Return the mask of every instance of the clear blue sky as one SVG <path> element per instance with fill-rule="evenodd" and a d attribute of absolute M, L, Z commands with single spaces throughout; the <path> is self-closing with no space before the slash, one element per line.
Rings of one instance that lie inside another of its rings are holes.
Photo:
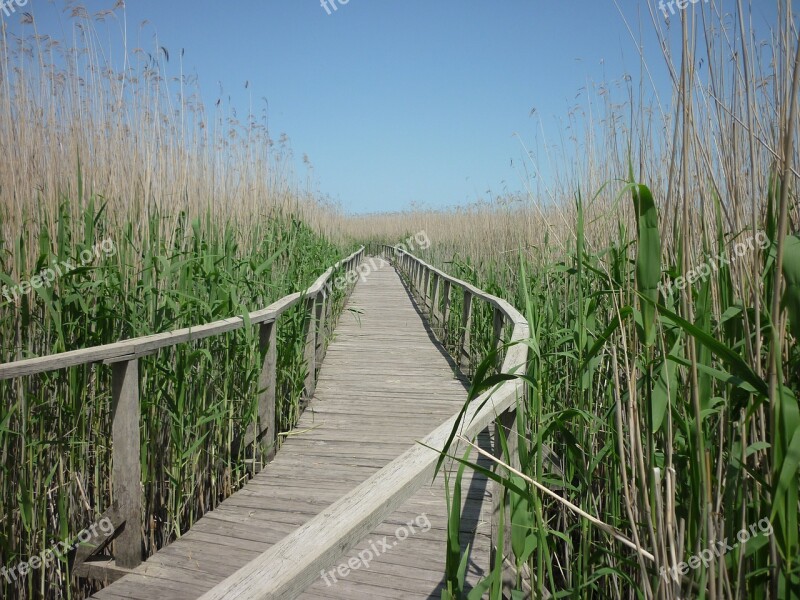
<path fill-rule="evenodd" d="M 170 51 L 172 75 L 178 74 L 177 57 L 184 48 L 184 72 L 198 75 L 207 107 L 214 105 L 221 85 L 243 117 L 252 98 L 255 114 L 261 114 L 262 96 L 268 100 L 270 131 L 276 140 L 284 131 L 292 141 L 299 179 L 307 176 L 301 158 L 306 153 L 313 164 L 314 188 L 337 201 L 349 212 L 393 211 L 408 207 L 412 202 L 434 207 L 459 204 L 493 193 L 523 189 L 519 167 L 525 157 L 519 139 L 531 148 L 542 141 L 538 118 L 548 139 L 556 143 L 569 109 L 585 101 L 581 88 L 619 79 L 626 72 L 637 78 L 640 66 L 635 45 L 613 0 L 351 0 L 329 14 L 317 0 L 241 0 L 233 3 L 204 0 L 128 0 L 126 10 L 130 45 L 152 50 L 155 38 Z M 646 2 L 655 0 L 617 0 L 636 35 L 641 35 L 664 102 L 669 103 L 669 83 L 654 37 Z M 63 0 L 30 0 L 23 10 L 33 13 L 40 32 L 68 31 L 71 23 L 66 8 L 77 4 Z M 89 0 L 83 3 L 91 12 L 111 8 L 115 0 Z M 20 33 L 19 16 L 6 17 L 11 32 Z M 101 36 L 117 23 L 96 24 Z M 774 5 L 773 0 L 756 0 L 758 5 Z"/>

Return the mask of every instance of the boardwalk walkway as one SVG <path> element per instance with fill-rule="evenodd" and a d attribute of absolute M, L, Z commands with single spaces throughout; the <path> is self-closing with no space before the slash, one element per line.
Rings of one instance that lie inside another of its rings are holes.
<path fill-rule="evenodd" d="M 341 318 L 320 371 L 315 394 L 295 430 L 288 437 L 273 461 L 240 490 L 198 521 L 190 531 L 118 581 L 95 594 L 101 600 L 166 598 L 178 600 L 198 598 L 378 471 L 458 411 L 466 396 L 465 385 L 454 376 L 454 367 L 434 339 L 393 267 L 387 265 L 376 271 L 356 287 Z M 445 565 L 447 519 L 443 476 L 419 491 L 306 590 L 300 598 L 340 598 L 439 598 Z M 463 487 L 462 545 L 472 544 L 468 580 L 473 583 L 488 570 L 491 504 L 485 479 L 466 470 Z"/>

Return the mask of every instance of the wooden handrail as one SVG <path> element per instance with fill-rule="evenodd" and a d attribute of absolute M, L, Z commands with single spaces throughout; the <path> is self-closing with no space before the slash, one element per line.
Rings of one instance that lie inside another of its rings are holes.
<path fill-rule="evenodd" d="M 328 568 L 388 517 L 431 478 L 440 453 L 429 448 L 443 449 L 454 427 L 459 424 L 461 434 L 470 439 L 502 415 L 506 421 L 525 392 L 521 379 L 507 381 L 473 401 L 461 422 L 456 414 L 422 440 L 333 504 L 202 596 L 200 600 L 237 600 L 284 599 L 297 597 L 318 577 L 321 571 Z M 487 302 L 501 312 L 505 321 L 511 326 L 510 343 L 501 368 L 504 374 L 526 369 L 527 345 L 519 343 L 529 337 L 529 326 L 523 315 L 507 302 L 432 267 L 412 255 L 397 248 L 388 247 L 396 265 L 423 299 L 429 298 L 424 282 L 434 272 L 438 279 L 463 290 L 465 296 Z"/>
<path fill-rule="evenodd" d="M 306 300 L 306 349 L 304 356 L 307 372 L 304 390 L 307 399 L 312 394 L 324 347 L 326 306 L 329 312 L 332 303 L 328 302 L 334 276 L 341 268 L 348 276 L 360 265 L 364 252 L 364 246 L 328 269 L 307 289 L 284 297 L 265 308 L 249 313 L 248 317 L 233 317 L 194 327 L 130 339 L 110 344 L 13 362 L 0 365 L 0 380 L 33 375 L 64 368 L 100 362 L 112 365 L 112 495 L 122 522 L 122 528 L 115 540 L 114 559 L 117 567 L 123 569 L 134 568 L 142 562 L 141 514 L 140 417 L 139 358 L 178 344 L 194 341 L 243 328 L 248 324 L 258 324 L 260 348 L 264 358 L 259 381 L 258 414 L 258 428 L 245 438 L 245 444 L 258 442 L 263 446 L 267 461 L 273 457 L 277 438 L 275 404 L 276 400 L 276 323 L 282 314 L 302 301 Z"/>
<path fill-rule="evenodd" d="M 326 271 L 306 291 L 293 293 L 282 298 L 265 308 L 249 313 L 247 320 L 242 317 L 232 317 L 197 326 L 184 328 L 162 333 L 128 339 L 118 342 L 45 356 L 21 360 L 0 364 L 0 380 L 36 374 L 74 366 L 99 362 L 112 363 L 130 360 L 134 358 L 151 354 L 161 349 L 183 343 L 194 341 L 232 331 L 243 327 L 246 321 L 254 325 L 276 320 L 286 311 L 297 304 L 301 298 L 316 297 L 328 284 L 334 272 L 344 265 L 346 273 L 356 267 L 363 255 L 364 248 L 362 247 L 347 258 L 340 261 Z"/>

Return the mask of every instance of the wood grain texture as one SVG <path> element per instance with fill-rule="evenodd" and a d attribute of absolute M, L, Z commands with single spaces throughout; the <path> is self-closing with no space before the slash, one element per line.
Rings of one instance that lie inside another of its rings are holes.
<path fill-rule="evenodd" d="M 328 510 L 291 534 L 204 596 L 202 600 L 215 600 L 223 598 L 254 599 L 259 598 L 294 598 L 316 578 L 315 570 L 324 569 L 367 532 L 411 496 L 433 472 L 439 454 L 430 448 L 443 448 L 456 423 L 455 415 L 423 439 L 421 444 L 410 449 L 331 506 Z M 463 435 L 469 437 L 475 436 L 500 414 L 516 404 L 522 393 L 521 381 L 515 380 L 506 382 L 477 399 L 466 412 L 461 428 Z M 511 340 L 522 340 L 528 336 L 528 327 L 523 316 L 506 302 L 478 290 L 479 296 L 504 312 L 512 327 Z M 524 367 L 527 351 L 522 343 L 510 346 L 502 366 L 504 372 L 514 372 Z M 423 289 L 419 291 L 422 306 L 426 305 L 429 278 L 434 269 L 414 258 L 412 262 L 423 265 L 417 271 Z M 438 272 L 460 287 L 469 285 Z M 466 288 L 465 295 L 473 295 Z"/>
<path fill-rule="evenodd" d="M 141 564 L 143 550 L 141 528 L 142 499 L 140 455 L 139 362 L 138 358 L 127 362 L 115 364 L 113 368 L 112 453 L 112 486 L 113 502 L 117 505 L 119 514 L 124 521 L 124 528 L 114 542 L 114 555 L 117 566 L 124 568 L 132 568 Z"/>
<path fill-rule="evenodd" d="M 441 447 L 466 394 L 464 383 L 454 376 L 454 366 L 433 338 L 394 269 L 386 266 L 370 273 L 356 288 L 339 323 L 320 369 L 314 396 L 295 430 L 289 433 L 275 459 L 244 487 L 198 521 L 191 530 L 126 576 L 98 593 L 96 598 L 388 598 L 438 598 L 444 571 L 447 513 L 442 476 L 432 483 L 432 471 L 438 454 L 418 444 L 417 439 Z M 468 581 L 474 583 L 488 568 L 492 504 L 484 477 L 465 472 L 462 514 L 462 542 L 472 544 Z M 337 569 L 375 546 L 385 535 L 392 548 L 343 577 Z M 498 412 L 515 400 L 517 388 L 508 384 L 495 395 Z M 471 428 L 477 434 L 495 419 L 491 401 L 485 413 L 477 416 Z M 397 535 L 401 528 L 423 521 L 423 514 L 431 527 L 414 525 L 417 531 L 401 541 Z M 488 449 L 492 445 L 485 432 L 479 440 Z"/>

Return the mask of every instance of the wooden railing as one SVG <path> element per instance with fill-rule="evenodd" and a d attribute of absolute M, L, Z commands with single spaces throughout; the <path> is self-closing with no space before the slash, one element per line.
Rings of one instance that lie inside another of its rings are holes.
<path fill-rule="evenodd" d="M 443 449 L 454 427 L 458 425 L 462 435 L 470 440 L 496 419 L 504 428 L 512 429 L 518 402 L 524 397 L 525 389 L 520 379 L 512 379 L 473 400 L 460 424 L 456 414 L 422 440 L 319 514 L 202 596 L 201 600 L 224 600 L 288 599 L 298 596 L 319 576 L 320 571 L 329 568 L 432 478 L 440 453 L 429 448 Z M 444 333 L 458 334 L 459 360 L 463 364 L 468 359 L 473 308 L 475 301 L 483 301 L 493 309 L 494 346 L 499 348 L 504 341 L 510 342 L 499 370 L 505 373 L 524 372 L 527 359 L 527 346 L 520 342 L 528 338 L 529 328 L 525 318 L 505 300 L 486 293 L 466 282 L 454 278 L 400 249 L 385 246 L 385 253 L 404 276 L 429 315 L 437 314 Z M 463 292 L 462 315 L 458 332 L 447 332 L 450 301 L 455 290 Z M 495 516 L 499 513 L 497 504 L 504 496 L 495 489 Z M 504 340 L 501 333 L 507 325 L 511 334 Z M 501 524 L 494 522 L 493 536 Z M 508 440 L 512 443 L 516 436 L 510 435 Z"/>
<path fill-rule="evenodd" d="M 33 375 L 70 367 L 100 362 L 112 367 L 113 414 L 112 419 L 112 493 L 113 507 L 107 515 L 120 530 L 115 538 L 114 557 L 117 568 L 129 569 L 141 564 L 143 543 L 141 535 L 142 501 L 140 458 L 140 414 L 139 359 L 168 347 L 226 333 L 251 325 L 258 326 L 263 363 L 259 379 L 257 407 L 258 425 L 245 439 L 246 444 L 257 442 L 263 446 L 269 460 L 277 442 L 276 422 L 277 322 L 284 312 L 304 301 L 306 313 L 304 361 L 308 369 L 304 385 L 304 397 L 310 398 L 314 391 L 318 367 L 325 353 L 326 324 L 332 317 L 331 289 L 334 281 L 352 273 L 360 265 L 364 252 L 364 247 L 328 269 L 307 290 L 286 296 L 263 309 L 249 313 L 248 317 L 233 317 L 197 326 L 64 353 L 0 364 L 0 380 Z M 353 276 L 344 278 L 349 289 L 356 280 Z"/>

